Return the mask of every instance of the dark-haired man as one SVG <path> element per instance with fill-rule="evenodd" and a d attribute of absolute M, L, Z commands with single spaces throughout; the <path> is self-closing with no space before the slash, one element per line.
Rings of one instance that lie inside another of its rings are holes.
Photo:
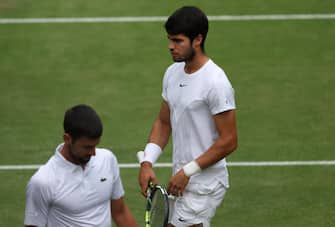
<path fill-rule="evenodd" d="M 228 175 L 225 158 L 237 148 L 237 135 L 235 109 L 234 91 L 224 71 L 218 66 L 206 55 L 204 46 L 208 29 L 208 21 L 206 15 L 196 7 L 187 6 L 179 9 L 172 14 L 164 24 L 169 42 L 168 47 L 175 63 L 166 70 L 163 81 L 163 88 L 162 95 L 163 99 L 158 117 L 154 123 L 149 137 L 149 141 L 144 150 L 145 155 L 140 169 L 139 181 L 143 195 L 149 181 L 157 183 L 156 177 L 152 167 L 167 143 L 171 133 L 173 138 L 173 175 L 168 184 L 168 192 L 177 198 L 172 204 L 169 226 L 183 227 L 190 226 L 210 226 L 210 221 L 224 197 L 226 191 L 229 186 Z"/>
<path fill-rule="evenodd" d="M 123 199 L 124 193 L 123 187 L 121 182 L 117 160 L 113 153 L 108 150 L 96 148 L 102 135 L 103 127 L 99 116 L 90 106 L 84 105 L 77 105 L 67 110 L 64 119 L 64 142 L 57 147 L 55 153 L 45 165 L 41 166 L 37 172 L 33 175 L 28 184 L 26 194 L 26 207 L 24 224 L 28 227 L 94 227 L 110 227 L 113 219 L 118 227 L 137 227 L 135 220 L 128 208 Z"/>

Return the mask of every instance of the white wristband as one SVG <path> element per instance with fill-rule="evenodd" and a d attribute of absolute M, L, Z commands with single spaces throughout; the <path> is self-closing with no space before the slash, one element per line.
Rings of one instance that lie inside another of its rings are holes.
<path fill-rule="evenodd" d="M 137 154 L 137 158 L 139 163 L 142 163 L 144 158 L 144 151 L 138 151 Z"/>
<path fill-rule="evenodd" d="M 143 157 L 142 162 L 147 161 L 153 164 L 156 162 L 162 152 L 162 149 L 156 144 L 152 143 L 148 143 L 145 148 L 144 151 L 144 159 Z"/>
<path fill-rule="evenodd" d="M 201 168 L 200 167 L 196 161 L 192 161 L 190 162 L 184 166 L 183 167 L 184 172 L 187 177 L 189 177 L 199 172 L 201 172 Z"/>

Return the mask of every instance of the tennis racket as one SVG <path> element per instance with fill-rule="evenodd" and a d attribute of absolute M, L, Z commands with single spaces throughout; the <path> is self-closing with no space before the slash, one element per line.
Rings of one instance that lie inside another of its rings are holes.
<path fill-rule="evenodd" d="M 145 227 L 166 227 L 168 223 L 169 209 L 169 200 L 168 195 L 165 188 L 161 186 L 157 185 L 152 185 L 154 184 L 150 181 L 146 191 L 147 193 L 146 201 L 145 222 Z M 136 154 L 140 163 L 143 158 L 144 156 L 144 151 L 141 151 Z"/>
<path fill-rule="evenodd" d="M 168 223 L 169 209 L 168 195 L 165 189 L 162 187 L 158 185 L 154 185 L 150 182 L 149 185 L 147 189 L 146 208 L 145 217 L 145 221 L 146 227 L 166 227 Z"/>

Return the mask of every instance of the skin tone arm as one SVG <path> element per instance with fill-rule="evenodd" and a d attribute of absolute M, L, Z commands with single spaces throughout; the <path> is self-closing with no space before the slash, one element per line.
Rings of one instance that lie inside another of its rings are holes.
<path fill-rule="evenodd" d="M 169 137 L 171 133 L 170 116 L 170 110 L 167 102 L 163 100 L 158 118 L 154 123 L 150 134 L 149 141 L 158 145 L 163 149 L 166 145 L 168 143 Z"/>
<path fill-rule="evenodd" d="M 111 213 L 113 220 L 115 223 L 117 227 L 138 227 L 138 225 L 134 217 L 125 203 L 123 199 L 124 198 L 121 198 L 117 200 L 111 200 Z"/>
<path fill-rule="evenodd" d="M 237 134 L 236 119 L 236 115 L 234 110 L 230 110 L 216 115 L 214 117 L 215 124 L 219 134 L 219 137 L 213 145 L 203 154 L 196 159 L 196 161 L 202 170 L 208 167 L 213 165 L 233 152 L 237 147 Z M 184 190 L 188 183 L 189 179 L 184 173 L 182 168 L 176 175 L 171 178 L 168 187 L 168 192 L 176 196 L 180 196 Z"/>
<path fill-rule="evenodd" d="M 215 115 L 214 118 L 215 123 L 220 136 L 214 144 L 202 155 L 196 160 L 200 167 L 204 169 L 214 164 L 230 154 L 237 148 L 237 134 L 236 119 L 236 115 L 234 109 L 229 111 L 225 112 Z"/>
<path fill-rule="evenodd" d="M 170 115 L 170 110 L 168 104 L 163 100 L 158 118 L 156 120 L 153 125 L 149 138 L 149 142 L 154 143 L 158 145 L 163 149 L 166 145 L 168 143 L 171 132 Z M 150 180 L 155 184 L 157 184 L 157 182 L 155 174 L 152 168 L 152 164 L 149 162 L 142 162 L 139 174 L 139 182 L 141 189 L 143 195 L 146 195 L 146 190 L 148 183 Z"/>
<path fill-rule="evenodd" d="M 227 156 L 237 148 L 237 138 L 236 115 L 234 110 L 230 110 L 216 115 L 214 117 L 215 124 L 220 136 L 214 144 L 202 155 L 196 159 L 196 161 L 202 170 L 214 164 Z M 170 111 L 167 103 L 163 101 L 158 119 L 155 122 L 150 134 L 149 141 L 158 144 L 163 149 L 167 143 L 171 132 L 170 117 Z M 181 169 L 176 175 L 172 177 L 168 185 L 168 192 L 173 195 L 177 196 L 181 195 L 188 183 L 189 179 L 184 173 L 185 172 Z M 156 177 L 150 162 L 142 162 L 139 177 L 139 181 L 142 192 L 145 196 L 145 191 L 150 179 L 155 185 L 157 182 Z"/>

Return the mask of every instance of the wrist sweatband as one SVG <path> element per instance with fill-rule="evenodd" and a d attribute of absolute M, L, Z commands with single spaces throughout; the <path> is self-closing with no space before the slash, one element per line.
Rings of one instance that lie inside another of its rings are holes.
<path fill-rule="evenodd" d="M 183 167 L 184 172 L 187 177 L 189 177 L 199 172 L 201 172 L 201 168 L 200 167 L 196 161 L 192 161 L 190 162 L 184 166 Z"/>
<path fill-rule="evenodd" d="M 144 156 L 143 161 L 147 161 L 153 164 L 155 163 L 162 152 L 162 149 L 156 144 L 152 143 L 148 143 L 145 148 L 144 151 Z"/>
<path fill-rule="evenodd" d="M 141 151 L 137 152 L 137 158 L 139 163 L 141 164 L 143 162 L 144 156 L 144 151 Z"/>

